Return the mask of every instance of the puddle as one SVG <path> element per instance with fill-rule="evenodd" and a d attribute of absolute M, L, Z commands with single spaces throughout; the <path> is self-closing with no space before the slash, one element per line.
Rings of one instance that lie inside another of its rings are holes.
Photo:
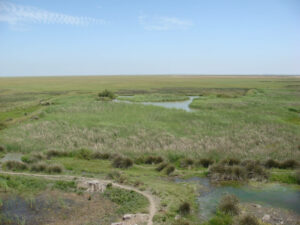
<path fill-rule="evenodd" d="M 194 111 L 194 109 L 192 109 L 188 106 L 192 103 L 193 99 L 200 97 L 198 96 L 189 96 L 189 100 L 181 101 L 163 102 L 132 102 L 124 100 L 115 99 L 114 102 L 134 103 L 138 104 L 151 105 L 158 106 L 171 109 L 180 109 L 184 110 L 188 112 Z M 123 96 L 126 97 L 134 97 L 132 96 Z"/>
<path fill-rule="evenodd" d="M 1 160 L 0 158 L 0 162 L 5 163 L 3 162 L 10 161 L 17 161 L 21 162 L 21 157 L 24 155 L 20 153 L 7 153 Z"/>
<path fill-rule="evenodd" d="M 271 207 L 288 209 L 300 215 L 300 191 L 288 187 L 283 185 L 278 184 L 266 185 L 262 188 L 251 187 L 246 185 L 238 187 L 230 186 L 215 186 L 211 184 L 208 178 L 202 178 L 194 177 L 196 178 L 185 179 L 187 180 L 180 179 L 176 179 L 176 182 L 193 182 L 199 184 L 199 195 L 198 199 L 199 207 L 199 217 L 203 220 L 207 220 L 212 217 L 215 212 L 216 212 L 217 206 L 221 198 L 225 194 L 234 194 L 239 198 L 240 202 L 249 203 L 255 203 Z"/>

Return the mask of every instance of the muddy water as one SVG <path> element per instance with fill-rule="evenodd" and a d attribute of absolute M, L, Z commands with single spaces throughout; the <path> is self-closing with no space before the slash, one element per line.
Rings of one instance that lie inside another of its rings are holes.
<path fill-rule="evenodd" d="M 217 206 L 221 198 L 225 194 L 233 194 L 237 196 L 241 202 L 257 203 L 266 206 L 278 208 L 283 208 L 291 210 L 300 215 L 300 191 L 291 188 L 287 186 L 278 184 L 266 185 L 260 188 L 256 187 L 251 187 L 246 185 L 238 187 L 234 186 L 215 186 L 210 183 L 209 179 L 205 178 L 201 178 L 195 177 L 196 178 L 185 179 L 187 180 L 177 179 L 176 182 L 193 182 L 199 184 L 199 194 L 198 198 L 199 208 L 199 217 L 203 220 L 207 220 L 216 212 Z"/>
<path fill-rule="evenodd" d="M 160 102 L 132 102 L 124 100 L 121 100 L 117 99 L 113 101 L 115 102 L 119 102 L 132 103 L 148 105 L 160 106 L 161 107 L 175 109 L 181 109 L 186 111 L 189 112 L 194 111 L 188 106 L 192 103 L 193 99 L 200 97 L 198 96 L 189 96 L 189 100 L 184 101 Z M 131 96 L 127 96 L 125 97 L 129 97 Z"/>

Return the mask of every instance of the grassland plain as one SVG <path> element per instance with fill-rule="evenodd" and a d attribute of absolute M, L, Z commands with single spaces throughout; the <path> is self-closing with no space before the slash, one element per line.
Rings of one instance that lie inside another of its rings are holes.
<path fill-rule="evenodd" d="M 198 224 L 196 197 L 196 185 L 176 183 L 163 172 L 156 171 L 157 165 L 138 163 L 139 157 L 150 155 L 161 156 L 175 166 L 175 170 L 170 177 L 182 177 L 205 176 L 207 169 L 200 167 L 181 167 L 181 159 L 210 158 L 216 160 L 231 157 L 246 159 L 257 159 L 263 161 L 269 158 L 282 160 L 291 159 L 300 160 L 300 77 L 270 76 L 114 76 L 85 77 L 0 78 L 0 145 L 8 152 L 21 152 L 26 154 L 53 150 L 75 152 L 80 149 L 127 155 L 136 162 L 128 169 L 113 168 L 110 160 L 86 159 L 72 154 L 44 159 L 45 163 L 62 165 L 64 174 L 102 178 L 109 176 L 118 182 L 134 186 L 140 189 L 149 191 L 159 199 L 157 206 L 159 210 L 154 219 L 154 224 L 186 224 L 175 220 L 181 204 L 188 201 L 191 208 L 190 214 L 183 217 L 183 221 L 188 221 L 192 224 Z M 148 105 L 106 101 L 100 101 L 97 96 L 104 89 L 112 90 L 120 96 L 133 95 L 137 101 L 146 101 L 183 100 L 187 95 L 200 96 L 189 105 L 195 110 L 191 112 Z M 54 183 L 43 183 L 38 179 L 30 180 L 22 179 L 17 182 L 14 178 L 0 177 L 0 189 L 9 187 L 14 193 L 24 192 L 37 198 L 51 187 L 62 195 L 70 185 Z M 269 181 L 297 184 L 295 170 L 274 168 L 269 170 L 271 174 Z M 107 198 L 109 208 L 107 212 L 115 216 L 128 211 L 123 202 L 118 208 Z M 224 221 L 232 219 L 218 213 L 215 220 Z M 0 152 L 0 157 L 6 155 Z"/>
<path fill-rule="evenodd" d="M 107 77 L 88 77 L 0 78 L 1 120 L 2 127 L 8 127 L 0 132 L 0 142 L 4 144 L 9 151 L 20 151 L 24 152 L 54 149 L 63 150 L 71 150 L 84 147 L 97 150 L 120 153 L 131 155 L 156 153 L 162 155 L 175 154 L 199 157 L 211 157 L 217 159 L 226 156 L 233 156 L 260 159 L 269 157 L 278 159 L 293 158 L 300 159 L 300 120 L 299 116 L 300 102 L 300 79 L 296 77 L 268 77 L 232 76 L 228 77 L 212 76 L 153 76 L 147 77 L 125 76 Z M 144 105 L 96 101 L 96 94 L 106 88 L 113 90 L 120 94 L 129 94 L 142 93 L 146 94 L 193 95 L 201 95 L 191 105 L 196 111 L 191 113 L 180 110 L 172 110 L 159 107 Z M 49 105 L 41 105 L 44 101 L 49 101 Z"/>

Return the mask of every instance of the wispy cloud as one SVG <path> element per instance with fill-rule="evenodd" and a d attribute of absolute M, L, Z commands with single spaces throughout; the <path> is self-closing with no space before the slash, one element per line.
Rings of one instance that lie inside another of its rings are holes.
<path fill-rule="evenodd" d="M 68 15 L 60 13 L 52 12 L 35 7 L 21 5 L 8 2 L 0 2 L 0 22 L 4 22 L 9 24 L 13 26 L 16 25 L 22 25 L 30 23 L 47 24 L 52 24 L 75 25 L 79 25 L 99 24 L 103 24 L 107 22 L 105 20 L 88 17 L 85 17 Z"/>
<path fill-rule="evenodd" d="M 149 16 L 142 13 L 138 18 L 139 22 L 143 27 L 144 29 L 149 30 L 155 30 L 159 31 L 170 30 L 181 30 L 190 28 L 193 24 L 190 20 L 182 19 L 176 18 L 178 17 L 157 16 Z"/>

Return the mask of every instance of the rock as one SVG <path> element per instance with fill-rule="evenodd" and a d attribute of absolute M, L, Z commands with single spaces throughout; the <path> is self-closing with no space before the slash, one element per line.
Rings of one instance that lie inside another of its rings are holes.
<path fill-rule="evenodd" d="M 259 208 L 263 207 L 262 206 L 258 204 L 254 204 L 254 207 Z"/>
<path fill-rule="evenodd" d="M 121 222 L 114 222 L 116 223 L 111 223 L 111 225 L 123 225 L 123 223 Z"/>
<path fill-rule="evenodd" d="M 123 216 L 123 220 L 128 220 L 132 218 L 134 216 L 131 214 L 126 214 Z"/>
<path fill-rule="evenodd" d="M 269 221 L 271 218 L 272 217 L 268 214 L 266 214 L 262 217 L 262 221 L 265 222 Z"/>

